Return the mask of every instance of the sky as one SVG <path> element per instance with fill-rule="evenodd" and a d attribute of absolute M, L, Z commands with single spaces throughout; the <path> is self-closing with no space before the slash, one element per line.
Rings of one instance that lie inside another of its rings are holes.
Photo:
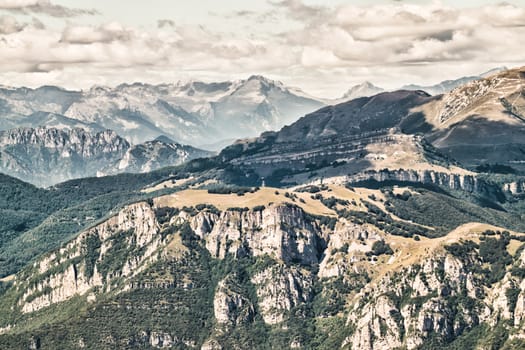
<path fill-rule="evenodd" d="M 114 86 L 122 83 L 141 82 L 157 84 L 191 80 L 216 81 L 242 79 L 254 74 L 264 75 L 319 97 L 335 98 L 340 96 L 353 85 L 368 81 L 389 90 L 408 84 L 433 84 L 444 80 L 479 74 L 496 67 L 515 67 L 525 65 L 525 0 L 492 1 L 350 0 L 191 0 L 0 0 L 0 85 L 37 87 L 43 85 L 56 85 L 71 89 L 86 89 L 94 85 Z"/>

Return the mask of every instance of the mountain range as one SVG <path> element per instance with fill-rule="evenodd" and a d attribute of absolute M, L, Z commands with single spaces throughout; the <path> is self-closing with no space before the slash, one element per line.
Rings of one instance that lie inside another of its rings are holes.
<path fill-rule="evenodd" d="M 75 178 L 106 175 L 124 172 L 135 172 L 140 173 L 154 170 L 169 165 L 177 165 L 195 158 L 210 156 L 213 153 L 191 147 L 178 144 L 166 138 L 160 138 L 137 145 L 132 145 L 113 131 L 109 130 L 93 133 L 80 128 L 68 129 L 61 129 L 45 127 L 36 128 L 21 128 L 4 131 L 0 131 L 0 171 L 4 173 L 32 183 L 44 187 Z"/>
<path fill-rule="evenodd" d="M 511 171 L 524 172 L 525 138 L 524 98 L 522 88 L 525 78 L 522 69 L 514 69 L 463 85 L 444 95 L 432 96 L 422 91 L 403 90 L 383 93 L 370 97 L 364 97 L 333 106 L 325 107 L 276 132 L 268 132 L 253 140 L 241 141 L 221 151 L 222 158 L 272 180 L 284 180 L 301 183 L 309 179 L 355 174 L 384 169 L 439 169 L 446 172 L 451 172 L 444 164 L 454 165 L 469 171 L 476 171 L 477 167 L 497 164 Z"/>
<path fill-rule="evenodd" d="M 438 95 L 447 93 L 458 87 L 473 81 L 482 79 L 508 70 L 508 67 L 498 67 L 474 76 L 466 76 L 451 80 L 445 80 L 433 85 L 424 85 L 410 84 L 402 86 L 398 90 L 424 91 L 431 95 Z M 354 99 L 362 97 L 369 97 L 385 91 L 386 93 L 386 90 L 367 81 L 350 88 L 341 98 L 327 102 L 327 104 L 333 104 L 345 102 Z"/>
<path fill-rule="evenodd" d="M 86 91 L 70 91 L 51 86 L 45 86 L 36 89 L 20 88 L 0 88 L 0 129 L 7 130 L 12 128 L 45 126 L 59 128 L 83 128 L 91 132 L 95 132 L 110 129 L 134 144 L 152 140 L 161 135 L 165 135 L 180 143 L 195 145 L 209 145 L 221 141 L 257 135 L 266 130 L 276 129 L 294 121 L 301 116 L 320 107 L 323 103 L 295 89 L 285 87 L 282 83 L 270 80 L 260 76 L 253 76 L 245 80 L 217 83 L 192 82 L 175 84 L 151 85 L 138 83 L 129 85 L 125 84 L 113 88 L 103 87 L 94 87 Z"/>
<path fill-rule="evenodd" d="M 490 70 L 475 76 L 467 76 L 451 80 L 446 80 L 434 85 L 426 86 L 411 84 L 403 86 L 401 89 L 412 90 L 422 90 L 432 95 L 436 95 L 443 94 L 449 92 L 455 88 L 476 80 L 478 80 L 489 77 L 496 74 L 501 73 L 509 69 L 506 67 L 497 67 Z"/>
<path fill-rule="evenodd" d="M 345 102 L 356 98 L 372 96 L 385 90 L 367 82 L 354 86 L 340 98 L 331 100 L 313 97 L 296 88 L 287 87 L 281 82 L 254 75 L 244 80 L 210 83 L 194 81 L 171 84 L 152 85 L 139 83 L 120 85 L 114 88 L 97 86 L 85 91 L 71 91 L 53 86 L 43 86 L 37 89 L 0 87 L 0 131 L 23 127 L 35 128 L 41 126 L 63 129 L 81 128 L 94 133 L 110 129 L 134 144 L 150 141 L 161 135 L 165 135 L 179 143 L 198 146 L 216 151 L 236 139 L 256 136 L 265 131 L 276 130 L 295 121 L 300 117 L 323 106 Z M 404 88 L 410 90 L 423 90 L 431 94 L 441 94 L 467 82 L 501 70 L 501 68 L 476 77 L 466 77 L 429 87 L 413 85 Z"/>
<path fill-rule="evenodd" d="M 115 131 L 43 128 L 18 129 L 1 133 L 5 148 L 12 141 L 16 146 L 1 154 L 33 155 L 56 163 L 46 171 L 52 175 L 55 167 L 69 167 L 72 159 L 83 158 L 87 167 L 126 168 L 144 172 L 74 179 L 43 189 L 4 174 L 0 177 L 0 349 L 113 349 L 117 348 L 244 349 L 331 349 L 364 350 L 525 349 L 525 67 L 511 69 L 465 83 L 444 94 L 433 95 L 421 90 L 400 90 L 365 96 L 320 108 L 279 129 L 235 142 L 215 155 L 152 171 L 158 164 L 153 160 L 168 151 L 178 160 L 171 134 L 133 146 Z"/>

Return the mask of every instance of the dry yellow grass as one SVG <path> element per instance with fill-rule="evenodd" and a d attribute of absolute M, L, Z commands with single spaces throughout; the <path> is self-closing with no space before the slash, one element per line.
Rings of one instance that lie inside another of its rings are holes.
<path fill-rule="evenodd" d="M 0 279 L 1 282 L 7 282 L 11 281 L 15 279 L 15 275 L 11 275 L 1 278 Z"/>
<path fill-rule="evenodd" d="M 210 204 L 215 206 L 222 211 L 232 207 L 246 207 L 251 208 L 261 205 L 288 203 L 292 203 L 299 206 L 308 213 L 316 215 L 335 216 L 335 212 L 327 208 L 318 201 L 310 198 L 310 194 L 302 193 L 294 193 L 298 197 L 304 199 L 304 204 L 296 199 L 295 202 L 285 196 L 286 190 L 274 188 L 265 187 L 254 193 L 246 193 L 243 197 L 236 194 L 211 194 L 204 190 L 195 190 L 191 189 L 160 197 L 154 200 L 156 206 L 178 207 L 189 206 L 195 206 L 199 204 Z"/>
<path fill-rule="evenodd" d="M 412 195 L 419 195 L 419 193 L 408 187 L 404 187 L 394 186 L 392 192 L 396 195 L 401 195 L 406 191 L 407 191 Z"/>
<path fill-rule="evenodd" d="M 507 247 L 507 251 L 513 256 L 515 255 L 517 250 L 525 243 L 517 240 L 512 240 L 508 243 L 510 244 Z"/>
<path fill-rule="evenodd" d="M 379 278 L 385 274 L 413 264 L 421 263 L 425 259 L 429 257 L 430 253 L 441 250 L 444 246 L 459 242 L 462 240 L 471 240 L 479 243 L 479 235 L 486 230 L 503 231 L 507 229 L 491 225 L 472 222 L 460 226 L 455 229 L 443 237 L 430 239 L 421 236 L 419 242 L 411 238 L 406 238 L 398 236 L 386 235 L 385 239 L 395 252 L 394 257 L 390 263 L 382 264 L 377 271 L 376 278 Z M 512 239 L 508 248 L 510 254 L 514 254 L 522 243 Z M 523 233 L 508 231 L 515 235 L 523 235 Z"/>

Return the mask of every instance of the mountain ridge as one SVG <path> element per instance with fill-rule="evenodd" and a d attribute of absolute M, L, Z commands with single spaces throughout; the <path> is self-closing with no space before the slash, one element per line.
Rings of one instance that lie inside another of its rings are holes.
<path fill-rule="evenodd" d="M 498 164 L 522 172 L 524 141 L 525 124 L 518 115 L 524 111 L 524 101 L 521 89 L 524 77 L 523 68 L 510 70 L 457 87 L 446 95 L 432 96 L 422 91 L 407 91 L 386 92 L 370 97 L 364 97 L 333 106 L 325 107 L 302 118 L 277 132 L 268 132 L 253 140 L 241 141 L 221 151 L 221 158 L 245 167 L 246 171 L 252 171 L 273 179 L 289 177 L 290 182 L 302 182 L 309 178 L 319 178 L 357 173 L 369 170 L 380 170 L 384 168 L 439 168 L 446 173 L 451 165 L 457 166 L 459 172 L 474 171 L 478 167 L 490 164 Z M 323 160 L 324 166 L 308 166 L 313 163 L 319 165 Z"/>
<path fill-rule="evenodd" d="M 101 131 L 93 134 L 81 128 L 63 129 L 41 127 L 39 128 L 21 128 L 4 131 L 0 131 L 0 171 L 37 185 L 45 187 L 76 178 L 107 175 L 125 172 L 146 172 L 169 166 L 178 165 L 188 160 L 212 155 L 213 153 L 174 143 L 167 143 L 161 140 L 152 141 L 137 145 L 132 145 L 126 140 L 110 130 Z"/>
<path fill-rule="evenodd" d="M 6 130 L 21 127 L 53 126 L 63 128 L 83 127 L 91 131 L 113 130 L 133 143 L 141 143 L 165 134 L 178 142 L 195 146 L 222 144 L 227 140 L 258 136 L 263 131 L 276 130 L 295 121 L 300 117 L 323 106 L 336 104 L 357 98 L 370 96 L 385 91 L 368 82 L 353 86 L 339 99 L 325 99 L 314 97 L 297 88 L 286 86 L 281 82 L 258 75 L 253 75 L 246 79 L 221 82 L 180 81 L 172 84 L 123 83 L 114 87 L 94 86 L 88 89 L 76 91 L 54 86 L 42 86 L 34 89 L 5 87 L 0 88 L 0 112 L 4 116 L 0 122 L 0 129 Z M 447 92 L 462 83 L 473 80 L 469 78 L 462 78 L 430 87 L 416 86 L 406 86 L 412 90 L 426 90 L 432 94 Z M 496 68 L 485 74 L 492 74 L 505 68 Z"/>

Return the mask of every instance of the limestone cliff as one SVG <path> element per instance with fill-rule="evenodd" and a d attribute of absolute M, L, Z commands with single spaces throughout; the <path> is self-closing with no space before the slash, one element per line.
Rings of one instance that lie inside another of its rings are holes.
<path fill-rule="evenodd" d="M 221 210 L 209 205 L 196 208 L 161 207 L 157 203 L 139 202 L 125 207 L 116 215 L 85 231 L 58 250 L 44 256 L 17 275 L 0 306 L 13 309 L 13 316 L 1 324 L 0 343 L 18 332 L 24 332 L 27 322 L 56 313 L 62 307 L 69 311 L 74 305 L 83 305 L 80 313 L 88 333 L 76 328 L 67 335 L 68 348 L 97 344 L 103 347 L 200 348 L 204 349 L 259 348 L 268 345 L 281 348 L 318 348 L 321 341 L 346 349 L 425 349 L 461 341 L 483 327 L 506 327 L 504 341 L 517 343 L 524 336 L 523 323 L 525 316 L 525 250 L 510 250 L 511 241 L 515 247 L 519 236 L 498 232 L 466 233 L 463 241 L 458 234 L 421 241 L 387 234 L 372 224 L 360 223 L 348 217 L 330 218 L 308 214 L 301 206 L 288 203 L 271 203 L 253 208 Z M 55 333 L 35 332 L 26 341 L 49 342 Z M 106 323 L 107 330 L 101 328 L 106 317 L 117 317 L 118 323 Z M 103 334 L 95 340 L 90 335 L 94 328 Z M 73 321 L 66 321 L 58 327 L 72 327 Z M 123 331 L 118 322 L 125 322 L 127 331 Z"/>

